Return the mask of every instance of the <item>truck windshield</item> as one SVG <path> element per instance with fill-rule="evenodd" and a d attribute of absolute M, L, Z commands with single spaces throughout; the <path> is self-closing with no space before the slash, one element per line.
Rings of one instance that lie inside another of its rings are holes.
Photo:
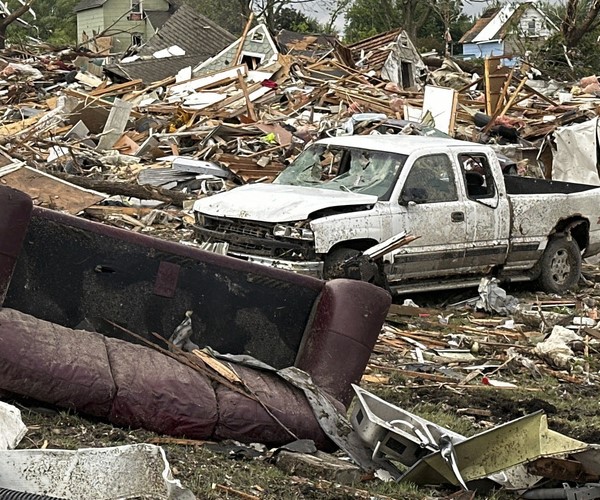
<path fill-rule="evenodd" d="M 406 160 L 406 155 L 380 151 L 349 148 L 321 144 L 317 144 L 308 148 L 299 155 L 291 165 L 287 168 L 275 179 L 273 183 L 311 187 L 374 195 L 381 200 L 389 199 L 397 177 Z"/>

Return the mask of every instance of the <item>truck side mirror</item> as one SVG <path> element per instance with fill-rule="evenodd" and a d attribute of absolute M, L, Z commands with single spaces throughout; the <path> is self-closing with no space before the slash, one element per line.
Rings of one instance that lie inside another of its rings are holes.
<path fill-rule="evenodd" d="M 423 203 L 427 201 L 427 193 L 426 189 L 422 188 L 408 188 L 402 191 L 399 201 L 399 204 L 403 206 L 410 206 L 419 203 Z"/>

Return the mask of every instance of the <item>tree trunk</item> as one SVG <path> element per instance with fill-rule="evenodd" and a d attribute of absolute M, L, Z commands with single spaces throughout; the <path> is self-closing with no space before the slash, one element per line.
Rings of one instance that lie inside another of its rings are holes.
<path fill-rule="evenodd" d="M 597 25 L 597 19 L 600 12 L 600 0 L 594 0 L 589 8 L 582 21 L 578 23 L 577 16 L 578 0 L 568 0 L 565 17 L 561 25 L 561 30 L 564 37 L 567 48 L 573 48 L 580 42 L 584 35 L 594 29 Z"/>
<path fill-rule="evenodd" d="M 8 25 L 4 24 L 5 23 L 0 23 L 0 50 L 4 50 L 5 49 L 6 35 L 6 30 Z"/>

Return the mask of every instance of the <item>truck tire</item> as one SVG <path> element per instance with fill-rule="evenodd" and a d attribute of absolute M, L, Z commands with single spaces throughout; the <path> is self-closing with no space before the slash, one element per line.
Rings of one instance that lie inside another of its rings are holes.
<path fill-rule="evenodd" d="M 324 261 L 323 274 L 325 280 L 328 280 L 336 278 L 343 278 L 360 279 L 360 277 L 351 276 L 355 273 L 348 273 L 349 270 L 345 268 L 344 263 L 349 259 L 357 256 L 361 254 L 361 251 L 355 249 L 344 247 L 338 247 L 330 252 L 326 257 Z"/>
<path fill-rule="evenodd" d="M 540 274 L 538 280 L 540 286 L 545 292 L 561 294 L 568 291 L 578 283 L 580 277 L 582 260 L 580 249 L 576 242 L 564 236 L 561 236 L 550 240 L 540 260 Z"/>

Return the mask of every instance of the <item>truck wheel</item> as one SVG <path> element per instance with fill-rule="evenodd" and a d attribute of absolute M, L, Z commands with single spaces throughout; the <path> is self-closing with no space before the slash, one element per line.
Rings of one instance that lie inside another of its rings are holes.
<path fill-rule="evenodd" d="M 343 247 L 339 247 L 330 252 L 325 258 L 323 270 L 323 275 L 326 280 L 337 278 L 343 278 L 360 279 L 360 277 L 351 276 L 355 273 L 349 273 L 349 269 L 345 268 L 344 263 L 349 259 L 357 256 L 361 254 L 359 250 Z"/>
<path fill-rule="evenodd" d="M 576 242 L 563 236 L 551 240 L 548 244 L 540 261 L 540 275 L 537 282 L 545 292 L 561 294 L 567 291 L 576 285 L 579 281 L 581 270 L 581 255 L 580 250 Z"/>

